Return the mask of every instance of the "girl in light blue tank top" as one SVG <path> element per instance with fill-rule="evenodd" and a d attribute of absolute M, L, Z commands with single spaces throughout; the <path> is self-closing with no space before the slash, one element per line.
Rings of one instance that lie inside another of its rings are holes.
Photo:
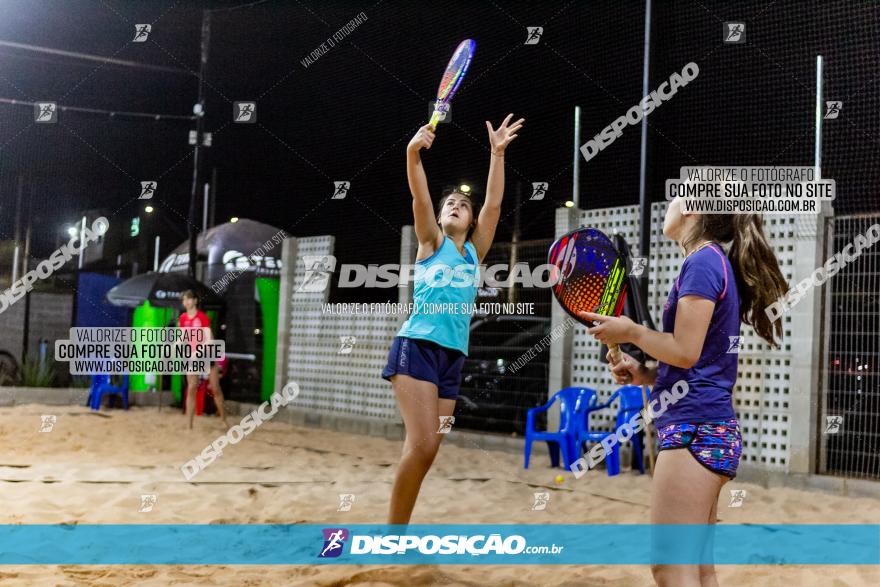
<path fill-rule="evenodd" d="M 407 178 L 412 197 L 415 231 L 418 242 L 413 300 L 415 308 L 394 339 L 382 377 L 391 382 L 406 430 L 403 454 L 393 485 L 388 518 L 388 524 L 408 524 L 423 480 L 436 456 L 443 434 L 451 431 L 462 367 L 467 354 L 470 322 L 477 291 L 479 265 L 491 246 L 500 216 L 504 187 L 504 156 L 506 147 L 515 139 L 524 119 L 511 123 L 511 113 L 495 130 L 487 120 L 490 158 L 485 200 L 481 210 L 476 207 L 463 186 L 445 193 L 435 215 L 420 155 L 422 149 L 429 150 L 435 138 L 434 129 L 430 124 L 420 128 L 407 147 Z"/>
<path fill-rule="evenodd" d="M 464 243 L 465 255 L 459 251 L 451 238 L 444 234 L 437 250 L 427 258 L 417 261 L 413 300 L 415 309 L 398 333 L 398 337 L 431 341 L 442 347 L 459 351 L 466 356 L 468 349 L 469 329 L 473 304 L 477 296 L 478 257 L 475 247 L 469 240 Z M 457 194 L 449 194 L 447 200 L 455 198 Z"/>

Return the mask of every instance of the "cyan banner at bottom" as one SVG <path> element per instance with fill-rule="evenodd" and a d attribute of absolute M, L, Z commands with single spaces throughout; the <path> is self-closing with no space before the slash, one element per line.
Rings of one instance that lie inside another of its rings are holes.
<path fill-rule="evenodd" d="M 0 564 L 247 564 L 251 565 L 318 564 L 565 564 L 763 564 L 880 565 L 880 525 L 412 525 L 271 525 L 0 525 Z"/>

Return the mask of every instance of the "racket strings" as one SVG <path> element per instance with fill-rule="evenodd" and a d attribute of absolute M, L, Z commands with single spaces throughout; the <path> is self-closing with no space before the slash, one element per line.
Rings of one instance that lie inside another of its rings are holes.
<path fill-rule="evenodd" d="M 585 311 L 606 315 L 619 315 L 623 308 L 627 286 L 625 266 L 616 249 L 606 235 L 595 229 L 581 229 L 571 234 L 563 236 L 550 248 L 549 262 L 554 265 L 559 279 L 553 290 L 554 295 L 565 310 L 579 321 L 584 322 L 578 313 Z"/>
<path fill-rule="evenodd" d="M 476 44 L 473 40 L 468 39 L 460 43 L 447 66 L 438 89 L 437 96 L 437 102 L 448 102 L 452 98 L 464 76 L 471 62 Z"/>

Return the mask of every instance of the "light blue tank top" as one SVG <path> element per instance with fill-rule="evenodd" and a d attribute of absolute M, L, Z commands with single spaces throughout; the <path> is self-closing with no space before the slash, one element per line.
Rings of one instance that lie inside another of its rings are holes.
<path fill-rule="evenodd" d="M 431 341 L 443 347 L 460 351 L 467 356 L 470 324 L 477 292 L 478 258 L 475 248 L 469 240 L 463 245 L 467 254 L 464 258 L 451 239 L 445 234 L 441 246 L 430 257 L 416 262 L 414 285 L 414 308 L 411 315 L 401 328 L 397 336 Z"/>

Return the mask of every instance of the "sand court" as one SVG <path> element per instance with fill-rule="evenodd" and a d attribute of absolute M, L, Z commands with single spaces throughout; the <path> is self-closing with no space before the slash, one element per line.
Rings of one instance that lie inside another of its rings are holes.
<path fill-rule="evenodd" d="M 93 412 L 81 407 L 28 405 L 0 409 L 0 440 L 5 448 L 0 465 L 0 516 L 5 524 L 335 524 L 384 523 L 400 442 L 267 421 L 187 483 L 179 467 L 224 431 L 216 417 L 198 417 L 194 432 L 186 431 L 184 416 L 172 409 L 139 408 Z M 610 479 L 601 468 L 576 481 L 570 474 L 562 485 L 556 484 L 543 447 L 536 446 L 531 470 L 522 469 L 521 455 L 485 450 L 476 441 L 465 447 L 449 445 L 442 450 L 426 482 L 412 520 L 414 524 L 496 523 L 515 524 L 646 524 L 651 478 L 626 471 Z M 648 567 L 624 566 L 322 566 L 60 566 L 8 566 L 0 569 L 3 584 L 118 585 L 486 585 L 648 585 L 651 581 Z M 719 505 L 720 523 L 880 523 L 876 500 L 777 488 L 735 482 L 728 486 L 747 490 L 742 508 L 727 508 L 728 491 L 723 491 Z M 719 576 L 724 585 L 876 585 L 880 580 L 876 567 L 719 566 Z M 544 511 L 532 511 L 535 491 L 552 495 Z M 350 511 L 339 512 L 339 494 L 355 494 Z M 56 416 L 50 432 L 40 432 L 44 415 Z"/>

